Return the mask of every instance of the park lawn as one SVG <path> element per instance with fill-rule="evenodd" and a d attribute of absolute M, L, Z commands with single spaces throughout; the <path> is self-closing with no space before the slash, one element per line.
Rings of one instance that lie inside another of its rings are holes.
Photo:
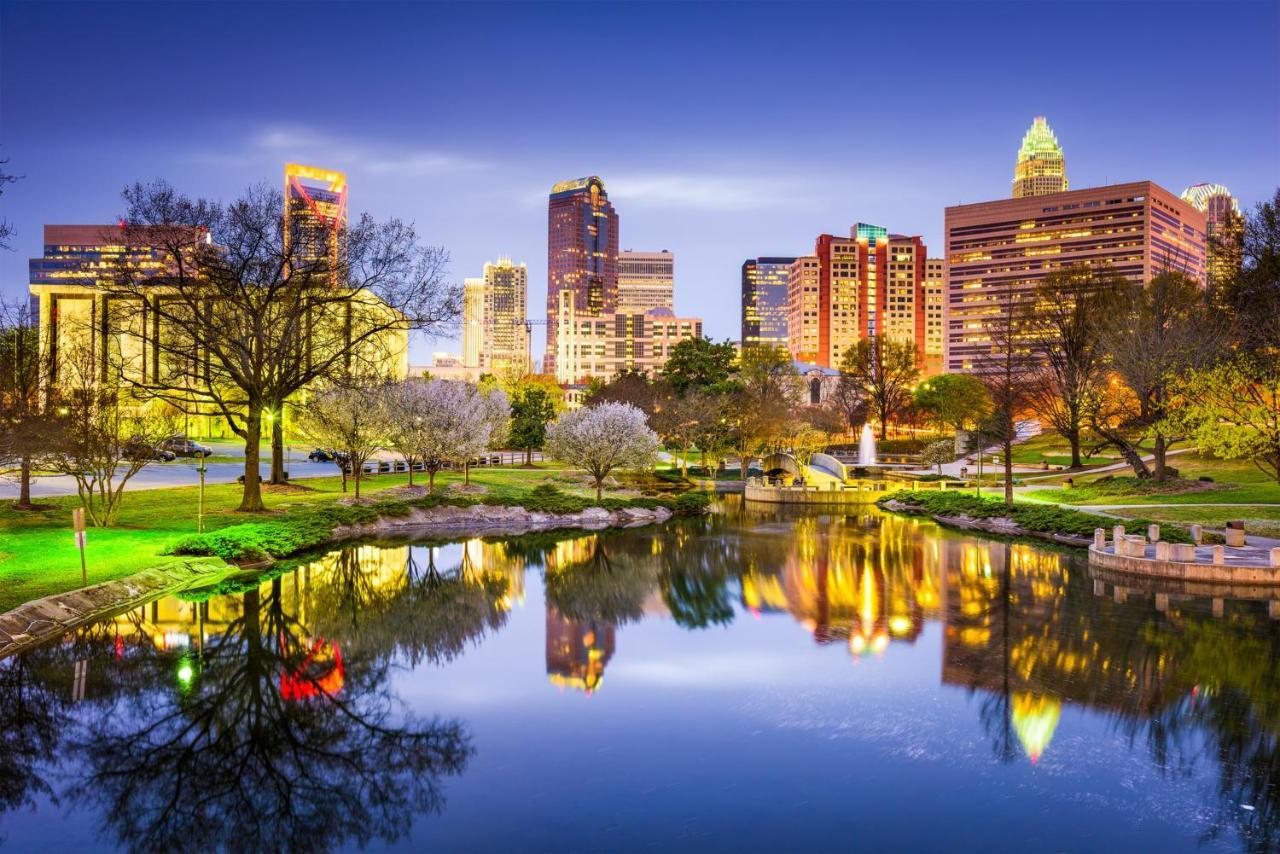
<path fill-rule="evenodd" d="M 1197 523 L 1209 528 L 1222 529 L 1229 520 L 1244 520 L 1247 533 L 1265 537 L 1280 538 L 1280 505 L 1274 506 L 1235 507 L 1156 507 L 1136 509 L 1127 509 L 1112 511 L 1117 515 L 1127 517 L 1138 515 L 1159 522 L 1168 522 L 1186 525 Z"/>
<path fill-rule="evenodd" d="M 1280 484 L 1266 475 L 1250 462 L 1241 460 L 1221 460 L 1195 453 L 1173 456 L 1170 463 L 1177 468 L 1181 479 L 1195 481 L 1202 477 L 1213 477 L 1213 488 L 1183 492 L 1161 492 L 1156 485 L 1139 483 L 1127 469 L 1101 475 L 1081 475 L 1076 477 L 1074 488 L 1060 492 L 1048 490 L 1037 493 L 1036 500 L 1084 505 L 1143 504 L 1218 504 L 1245 503 L 1280 504 Z M 1097 482 L 1112 474 L 1110 481 Z"/>
<path fill-rule="evenodd" d="M 81 573 L 79 557 L 71 531 L 71 510 L 79 504 L 75 496 L 38 499 L 50 509 L 38 511 L 16 511 L 12 501 L 0 501 L 0 613 L 32 599 L 80 586 Z M 197 530 L 197 486 L 130 491 L 125 494 L 115 528 L 88 530 L 86 561 L 90 584 L 126 577 L 164 559 L 163 553 L 170 543 Z M 264 487 L 265 515 L 236 514 L 242 488 L 237 484 L 211 484 L 206 487 L 206 531 L 263 518 L 286 510 L 331 502 L 343 497 L 340 477 L 299 479 L 296 488 L 279 491 Z M 543 463 L 531 468 L 474 468 L 470 482 L 485 486 L 493 495 L 514 498 L 565 470 L 561 465 Z M 362 497 L 408 482 L 405 474 L 383 474 L 362 479 Z M 462 479 L 461 473 L 447 472 L 436 475 L 437 492 Z M 594 490 L 557 483 L 566 492 L 594 497 Z M 425 476 L 415 473 L 415 484 L 426 484 Z"/>
<path fill-rule="evenodd" d="M 1015 464 L 1034 465 L 1047 461 L 1051 465 L 1070 465 L 1070 446 L 1063 438 L 1051 431 L 1046 431 L 1014 446 L 1013 460 Z M 1120 461 L 1119 455 L 1111 454 L 1100 454 L 1096 456 L 1082 458 L 1085 466 L 1107 465 Z"/>

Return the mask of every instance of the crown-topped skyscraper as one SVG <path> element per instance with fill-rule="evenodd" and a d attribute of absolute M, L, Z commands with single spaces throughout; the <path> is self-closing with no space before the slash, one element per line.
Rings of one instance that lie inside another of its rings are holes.
<path fill-rule="evenodd" d="M 1046 195 L 1069 190 L 1065 169 L 1064 151 L 1044 116 L 1037 116 L 1023 138 L 1016 162 L 1012 197 L 1019 198 Z"/>

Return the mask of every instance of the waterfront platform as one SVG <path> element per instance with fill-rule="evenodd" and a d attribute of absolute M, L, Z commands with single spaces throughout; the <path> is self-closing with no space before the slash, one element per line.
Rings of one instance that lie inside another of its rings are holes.
<path fill-rule="evenodd" d="M 1094 541 L 1089 548 L 1089 566 L 1120 573 L 1146 577 L 1229 585 L 1280 585 L 1280 548 L 1266 549 L 1248 546 L 1207 545 L 1169 543 L 1159 540 L 1159 526 L 1151 525 L 1146 535 L 1127 533 L 1123 525 L 1116 525 L 1109 540 L 1106 529 L 1095 529 Z"/>

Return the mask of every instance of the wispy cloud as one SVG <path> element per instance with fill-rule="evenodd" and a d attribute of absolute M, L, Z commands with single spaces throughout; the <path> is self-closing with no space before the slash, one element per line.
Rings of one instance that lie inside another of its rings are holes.
<path fill-rule="evenodd" d="M 758 211 L 800 207 L 814 187 L 812 179 L 806 176 L 770 175 L 749 169 L 739 171 L 714 173 L 695 171 L 614 172 L 602 173 L 611 200 L 626 205 L 628 210 L 693 211 L 725 213 Z M 550 184 L 526 190 L 521 196 L 522 202 L 531 207 L 545 205 Z"/>
<path fill-rule="evenodd" d="M 242 147 L 215 151 L 201 150 L 193 153 L 189 158 L 198 162 L 230 166 L 240 166 L 260 162 L 265 159 L 298 161 L 318 163 L 347 171 L 359 171 L 374 175 L 394 174 L 409 177 L 421 177 L 488 168 L 490 164 L 470 156 L 447 151 L 332 134 L 311 127 L 292 125 L 265 126 L 252 133 Z"/>

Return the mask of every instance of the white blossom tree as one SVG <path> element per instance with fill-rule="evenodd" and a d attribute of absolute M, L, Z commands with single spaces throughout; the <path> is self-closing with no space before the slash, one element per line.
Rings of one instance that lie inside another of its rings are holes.
<path fill-rule="evenodd" d="M 346 490 L 346 475 L 348 466 L 354 480 L 355 498 L 360 498 L 360 484 L 364 466 L 373 455 L 384 447 L 388 430 L 385 402 L 385 386 L 362 387 L 335 386 L 314 396 L 301 413 L 298 423 L 299 431 L 318 446 L 339 452 L 338 465 L 343 471 L 343 490 Z"/>
<path fill-rule="evenodd" d="M 605 403 L 596 406 L 565 413 L 548 430 L 546 448 L 551 456 L 587 470 L 595 482 L 598 502 L 602 497 L 603 480 L 615 469 L 643 467 L 654 463 L 660 445 L 658 437 L 648 426 L 643 412 L 633 405 L 624 403 Z"/>
<path fill-rule="evenodd" d="M 401 456 L 408 471 L 408 485 L 412 488 L 414 466 L 424 461 L 423 452 L 429 445 L 427 433 L 429 428 L 423 418 L 430 405 L 427 385 L 419 381 L 407 380 L 402 382 L 389 384 L 383 388 L 380 401 L 385 419 L 387 447 Z"/>
<path fill-rule="evenodd" d="M 407 382 L 388 388 L 385 393 L 388 444 L 404 457 L 407 463 L 421 462 L 428 476 L 428 492 L 434 492 L 434 476 L 449 463 L 466 465 L 473 457 L 487 451 L 496 439 L 500 440 L 510 413 L 506 395 L 495 389 L 487 395 L 473 385 L 461 381 L 431 380 L 426 382 Z"/>

